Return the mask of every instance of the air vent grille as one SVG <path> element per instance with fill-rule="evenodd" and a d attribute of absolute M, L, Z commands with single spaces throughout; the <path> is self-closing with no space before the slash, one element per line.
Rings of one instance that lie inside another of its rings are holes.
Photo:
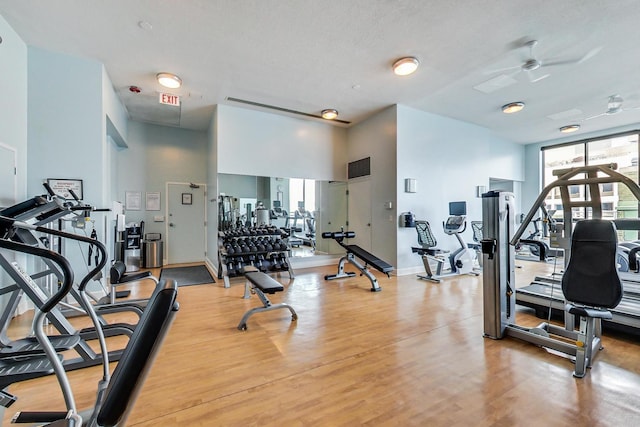
<path fill-rule="evenodd" d="M 319 115 L 298 111 L 282 107 L 275 106 L 261 103 L 253 101 L 245 100 L 232 97 L 226 97 L 227 101 L 235 102 L 253 106 L 256 107 L 272 110 L 298 115 L 325 120 Z M 352 122 L 338 119 L 335 119 L 330 121 L 345 124 L 350 124 Z"/>
<path fill-rule="evenodd" d="M 350 179 L 365 176 L 370 176 L 370 156 L 359 160 L 348 163 L 348 179 Z"/>

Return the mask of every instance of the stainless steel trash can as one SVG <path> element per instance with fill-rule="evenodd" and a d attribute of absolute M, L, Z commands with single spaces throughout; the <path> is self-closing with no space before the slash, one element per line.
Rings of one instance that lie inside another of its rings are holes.
<path fill-rule="evenodd" d="M 144 268 L 153 268 L 162 267 L 163 263 L 163 241 L 159 240 L 144 240 L 143 243 L 143 264 Z"/>

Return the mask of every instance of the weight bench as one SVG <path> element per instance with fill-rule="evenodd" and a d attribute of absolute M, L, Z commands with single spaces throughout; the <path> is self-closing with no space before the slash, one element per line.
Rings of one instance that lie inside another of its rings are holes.
<path fill-rule="evenodd" d="M 322 238 L 332 238 L 348 252 L 340 259 L 338 267 L 338 273 L 333 275 L 325 275 L 325 280 L 331 280 L 349 277 L 353 277 L 357 274 L 353 272 L 344 272 L 345 263 L 348 262 L 355 266 L 361 273 L 369 279 L 372 285 L 371 292 L 381 292 L 381 288 L 378 284 L 376 277 L 367 269 L 368 264 L 390 277 L 390 273 L 394 270 L 394 267 L 362 248 L 356 245 L 346 245 L 342 243 L 344 238 L 351 238 L 355 237 L 355 232 L 350 231 L 344 232 L 322 232 Z M 366 263 L 363 265 L 355 258 L 357 257 Z"/>
<path fill-rule="evenodd" d="M 278 309 L 286 308 L 292 313 L 292 321 L 297 320 L 297 314 L 291 306 L 285 303 L 272 304 L 265 294 L 273 294 L 284 290 L 283 285 L 265 273 L 261 272 L 256 268 L 252 266 L 244 266 L 243 273 L 246 280 L 245 287 L 244 299 L 249 299 L 252 293 L 257 294 L 263 304 L 263 307 L 256 307 L 251 309 L 244 314 L 238 326 L 238 330 L 247 330 L 246 323 L 249 317 L 256 313 Z"/>

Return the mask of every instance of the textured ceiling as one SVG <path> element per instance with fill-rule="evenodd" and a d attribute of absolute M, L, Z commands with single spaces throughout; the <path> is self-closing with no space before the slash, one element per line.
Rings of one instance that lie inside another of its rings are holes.
<path fill-rule="evenodd" d="M 28 45 L 102 61 L 132 119 L 200 130 L 207 128 L 215 104 L 243 105 L 226 99 L 236 98 L 316 115 L 324 108 L 337 108 L 341 120 L 356 123 L 390 105 L 398 104 L 484 126 L 509 140 L 521 143 L 544 141 L 561 137 L 557 128 L 570 123 L 581 123 L 581 134 L 640 122 L 640 110 L 625 109 L 640 106 L 640 5 L 638 0 L 453 0 L 286 0 L 109 0 L 0 0 L 0 13 Z M 183 98 L 181 108 L 157 106 L 159 86 L 153 77 L 160 71 L 171 71 L 183 78 L 184 86 L 175 92 Z M 539 41 L 533 52 L 539 61 L 575 60 L 568 64 L 543 67 L 530 73 L 517 70 L 531 55 L 524 42 L 534 39 Z M 390 70 L 395 59 L 410 54 L 422 62 L 416 74 L 397 78 Z M 606 111 L 608 96 L 618 93 L 624 100 L 622 113 L 583 120 Z M 500 106 L 511 101 L 524 101 L 527 108 L 515 115 L 501 114 Z M 128 91 L 130 84 L 139 86 L 143 93 L 135 95 Z M 138 25 L 143 20 L 151 29 Z"/>

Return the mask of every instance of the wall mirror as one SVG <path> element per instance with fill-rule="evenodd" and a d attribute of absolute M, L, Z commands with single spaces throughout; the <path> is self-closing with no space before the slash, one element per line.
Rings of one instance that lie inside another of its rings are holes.
<path fill-rule="evenodd" d="M 233 204 L 228 204 L 225 211 L 229 214 L 219 218 L 219 230 L 231 226 L 261 224 L 265 221 L 289 232 L 290 236 L 291 256 L 298 258 L 320 255 L 341 255 L 345 251 L 332 239 L 322 239 L 321 234 L 325 231 L 337 231 L 346 226 L 348 215 L 347 182 L 325 181 L 297 178 L 252 176 L 229 174 L 218 174 L 218 194 L 227 200 L 233 200 Z"/>

